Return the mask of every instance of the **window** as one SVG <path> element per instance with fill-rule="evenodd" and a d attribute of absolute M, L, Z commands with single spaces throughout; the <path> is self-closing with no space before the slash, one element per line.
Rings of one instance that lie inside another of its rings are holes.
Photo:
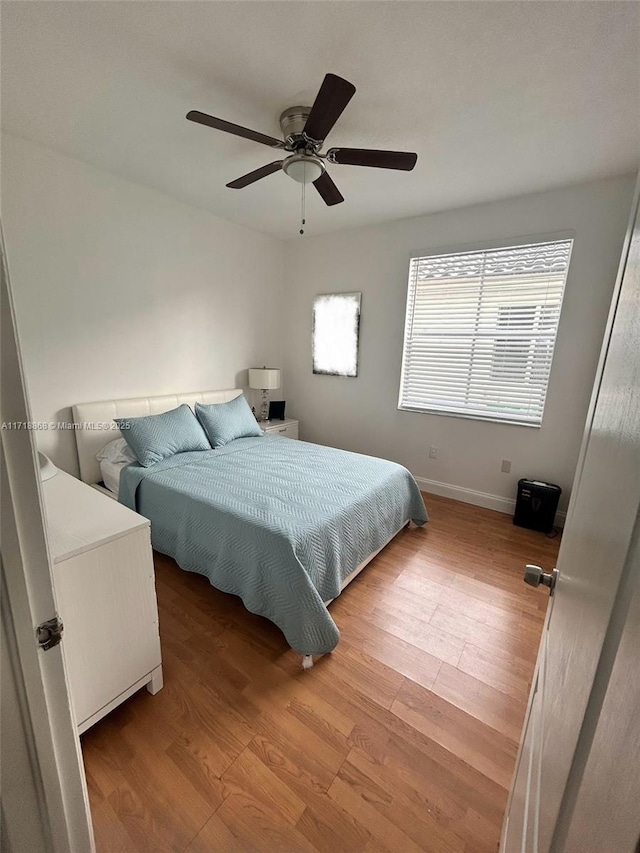
<path fill-rule="evenodd" d="M 573 241 L 569 239 L 514 247 L 412 258 L 410 265 L 402 372 L 399 407 L 405 410 L 447 414 L 537 426 L 541 425 L 563 295 Z"/>

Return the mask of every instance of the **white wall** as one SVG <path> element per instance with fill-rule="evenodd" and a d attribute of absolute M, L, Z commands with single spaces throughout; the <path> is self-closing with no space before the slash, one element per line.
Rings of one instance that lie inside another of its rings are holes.
<path fill-rule="evenodd" d="M 568 498 L 633 189 L 631 176 L 360 229 L 290 241 L 284 244 L 30 142 L 2 134 L 2 214 L 11 277 L 34 420 L 67 421 L 73 402 L 246 384 L 246 368 L 253 364 L 281 365 L 284 351 L 287 412 L 301 419 L 301 435 L 311 440 L 390 458 L 405 465 L 431 489 L 464 498 L 466 489 L 495 497 L 466 496 L 508 510 L 518 477 L 529 476 L 559 482 Z M 411 254 L 558 232 L 575 231 L 575 243 L 542 429 L 397 411 L 408 263 Z M 311 374 L 311 306 L 316 293 L 354 291 L 363 291 L 359 378 L 349 379 Z M 42 432 L 37 444 L 67 471 L 78 473 L 72 432 Z M 510 476 L 499 472 L 502 458 L 513 460 Z M 429 444 L 439 447 L 439 459 L 428 459 Z"/>
<path fill-rule="evenodd" d="M 2 215 L 12 287 L 34 421 L 70 421 L 70 406 L 75 402 L 247 385 L 246 367 L 254 365 L 280 366 L 282 355 L 282 242 L 231 223 L 36 144 L 2 134 Z M 77 460 L 72 432 L 37 432 L 37 443 L 61 468 L 77 474 Z"/>
<path fill-rule="evenodd" d="M 519 477 L 533 477 L 558 483 L 564 491 L 561 507 L 567 505 L 631 201 L 634 177 L 626 176 L 508 200 L 324 236 L 302 238 L 288 243 L 285 266 L 288 327 L 285 369 L 290 411 L 301 419 L 301 435 L 308 440 L 389 458 L 407 466 L 415 476 L 434 482 L 422 484 L 427 489 L 509 511 Z M 542 428 L 534 428 L 490 423 L 461 418 L 402 412 L 397 410 L 409 258 L 410 254 L 568 231 L 576 233 Z M 360 370 L 358 378 L 315 376 L 311 370 L 311 316 L 313 297 L 319 293 L 362 291 Z M 499 471 L 503 457 L 512 460 L 511 475 Z M 439 459 L 428 459 L 429 444 L 439 448 Z M 464 488 L 495 497 L 488 498 L 463 492 Z"/>

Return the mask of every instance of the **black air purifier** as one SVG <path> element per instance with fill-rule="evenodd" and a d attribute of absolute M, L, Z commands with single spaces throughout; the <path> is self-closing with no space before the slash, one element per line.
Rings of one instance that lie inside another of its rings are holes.
<path fill-rule="evenodd" d="M 518 526 L 547 533 L 552 533 L 556 513 L 562 489 L 557 485 L 536 480 L 519 479 L 518 486 L 516 505 L 513 523 Z"/>

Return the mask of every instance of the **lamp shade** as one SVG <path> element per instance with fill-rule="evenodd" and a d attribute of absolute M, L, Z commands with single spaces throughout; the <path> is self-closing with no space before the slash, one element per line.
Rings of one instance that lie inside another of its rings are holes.
<path fill-rule="evenodd" d="M 266 390 L 273 390 L 280 387 L 280 370 L 275 368 L 249 368 L 249 387 L 253 389 Z"/>

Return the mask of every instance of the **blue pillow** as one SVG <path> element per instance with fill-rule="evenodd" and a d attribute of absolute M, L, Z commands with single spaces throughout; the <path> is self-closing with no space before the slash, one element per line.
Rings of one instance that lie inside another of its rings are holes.
<path fill-rule="evenodd" d="M 148 467 L 177 453 L 191 451 L 211 450 L 207 437 L 191 409 L 185 403 L 176 408 L 161 414 L 132 418 L 118 418 L 114 419 L 127 443 L 142 466 Z"/>
<path fill-rule="evenodd" d="M 263 435 L 263 431 L 259 426 L 244 396 L 240 395 L 229 402 L 221 404 L 204 405 L 196 402 L 195 407 L 196 416 L 202 425 L 210 442 L 212 447 L 222 446 L 238 438 Z"/>

